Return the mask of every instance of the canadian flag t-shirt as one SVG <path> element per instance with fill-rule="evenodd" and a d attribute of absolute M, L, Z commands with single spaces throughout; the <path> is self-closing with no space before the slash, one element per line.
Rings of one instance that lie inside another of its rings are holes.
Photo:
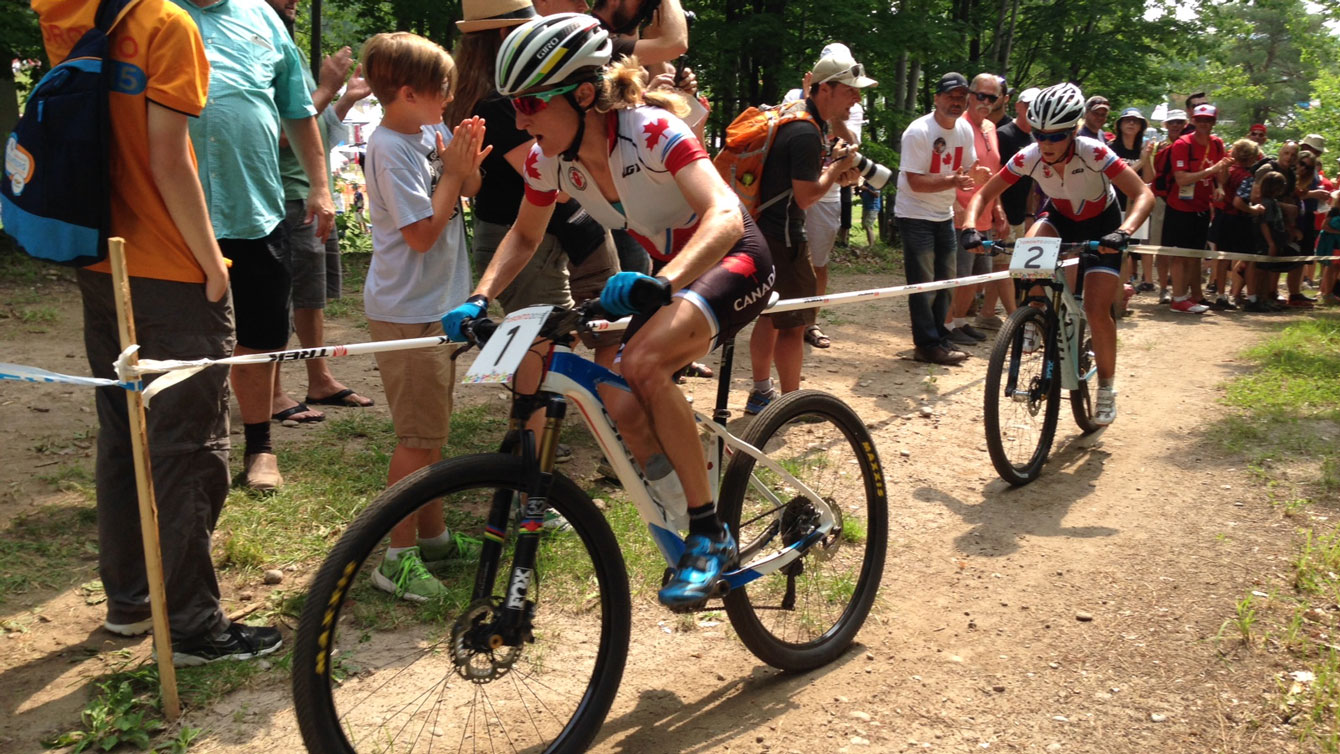
<path fill-rule="evenodd" d="M 973 130 L 971 124 L 961 118 L 956 119 L 952 128 L 942 128 L 930 113 L 912 122 L 902 135 L 900 168 L 894 214 L 900 218 L 940 221 L 953 219 L 953 209 L 956 193 L 952 186 L 942 191 L 921 193 L 912 190 L 907 179 L 908 172 L 929 175 L 952 174 L 958 170 L 968 170 L 976 161 Z"/>

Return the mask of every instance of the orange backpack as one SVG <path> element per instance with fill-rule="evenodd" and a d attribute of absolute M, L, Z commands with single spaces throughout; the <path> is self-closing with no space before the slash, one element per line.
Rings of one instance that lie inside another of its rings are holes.
<path fill-rule="evenodd" d="M 777 106 L 750 107 L 737 117 L 727 128 L 724 147 L 714 159 L 713 164 L 753 217 L 757 218 L 762 211 L 774 203 L 790 196 L 791 189 L 784 191 L 760 204 L 761 179 L 766 157 L 774 142 L 779 128 L 788 123 L 799 120 L 808 121 L 821 130 L 820 125 L 806 109 L 805 99 Z"/>

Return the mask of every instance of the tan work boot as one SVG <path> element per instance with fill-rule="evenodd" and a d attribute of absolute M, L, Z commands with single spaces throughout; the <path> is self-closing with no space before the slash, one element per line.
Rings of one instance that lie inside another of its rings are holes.
<path fill-rule="evenodd" d="M 255 491 L 272 491 L 283 485 L 283 479 L 279 471 L 276 454 L 271 453 L 258 453 L 245 456 L 243 480 L 245 486 Z"/>

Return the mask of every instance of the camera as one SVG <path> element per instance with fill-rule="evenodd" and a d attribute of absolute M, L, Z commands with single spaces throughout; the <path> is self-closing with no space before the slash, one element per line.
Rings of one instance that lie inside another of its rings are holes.
<path fill-rule="evenodd" d="M 891 169 L 881 164 L 875 162 L 857 152 L 852 152 L 855 162 L 854 166 L 864 180 L 877 190 L 882 190 L 891 178 L 893 173 Z"/>

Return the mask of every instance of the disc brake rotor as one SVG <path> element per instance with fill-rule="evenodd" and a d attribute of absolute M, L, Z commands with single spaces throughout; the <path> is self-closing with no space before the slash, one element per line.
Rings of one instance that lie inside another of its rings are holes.
<path fill-rule="evenodd" d="M 521 654 L 522 646 L 507 646 L 495 626 L 498 615 L 498 606 L 495 600 L 485 599 L 473 604 L 453 623 L 451 649 L 453 663 L 459 676 L 475 683 L 485 683 L 498 679 L 509 671 Z"/>

